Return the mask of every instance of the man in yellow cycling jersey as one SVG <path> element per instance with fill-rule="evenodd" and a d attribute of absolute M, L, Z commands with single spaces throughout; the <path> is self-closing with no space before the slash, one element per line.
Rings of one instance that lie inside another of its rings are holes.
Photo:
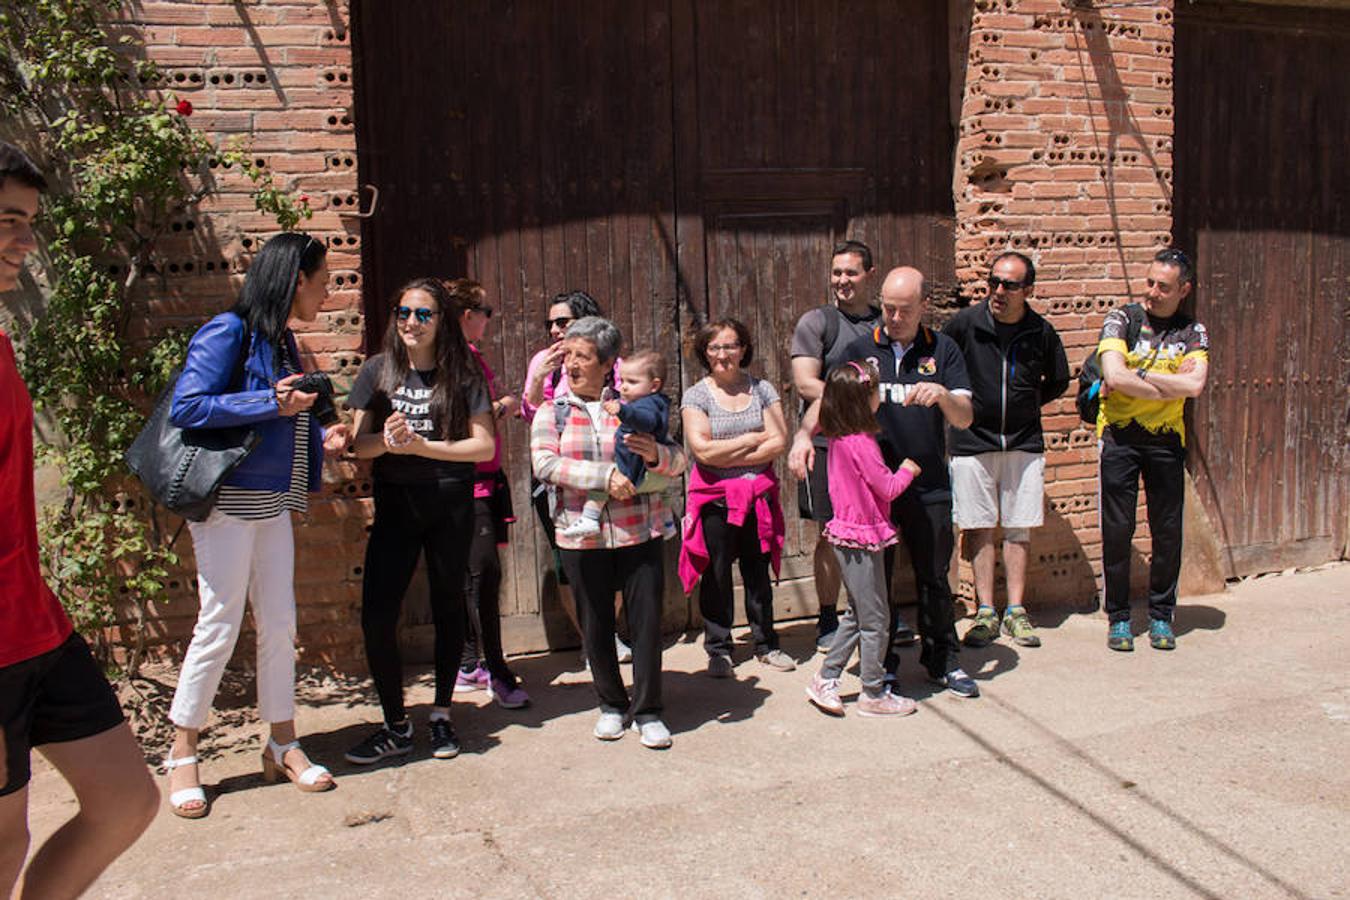
<path fill-rule="evenodd" d="M 1203 325 L 1180 311 L 1180 305 L 1195 290 L 1195 266 L 1182 251 L 1170 249 L 1159 252 L 1149 266 L 1143 305 L 1132 304 L 1108 313 L 1099 338 L 1098 353 L 1104 384 L 1097 425 L 1100 442 L 1100 511 L 1103 548 L 1104 600 L 1110 621 L 1109 648 L 1122 651 L 1133 650 L 1129 598 L 1130 550 L 1135 529 L 1138 483 L 1142 474 L 1152 543 L 1148 601 L 1150 645 L 1167 651 L 1176 648 L 1172 624 L 1181 560 L 1185 449 L 1184 410 L 1186 399 L 1198 396 L 1205 387 L 1208 371 L 1208 335 Z"/>

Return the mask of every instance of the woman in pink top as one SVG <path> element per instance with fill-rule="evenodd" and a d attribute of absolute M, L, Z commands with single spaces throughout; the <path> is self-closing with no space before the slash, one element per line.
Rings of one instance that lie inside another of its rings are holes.
<path fill-rule="evenodd" d="M 838 692 L 840 675 L 860 643 L 862 691 L 857 708 L 862 716 L 897 716 L 912 713 L 916 708 L 912 700 L 891 693 L 884 680 L 884 660 L 889 633 L 889 603 L 885 582 L 884 548 L 898 540 L 888 514 L 891 501 L 908 487 L 921 468 L 909 458 L 894 473 L 888 469 L 873 435 L 879 430 L 875 415 L 880 403 L 877 371 L 870 363 L 850 362 L 833 369 L 827 377 L 820 410 L 821 431 L 828 439 L 828 486 L 834 516 L 827 524 L 821 536 L 831 544 L 840 562 L 842 578 L 849 597 L 849 609 L 843 617 L 825 661 L 806 691 L 809 700 L 827 714 L 842 716 L 845 711 Z"/>
<path fill-rule="evenodd" d="M 499 394 L 492 371 L 478 348 L 494 310 L 486 302 L 486 291 L 480 283 L 469 279 L 456 279 L 445 283 L 469 348 L 483 371 L 491 401 L 495 447 L 492 459 L 476 464 L 473 495 L 474 521 L 467 566 L 466 591 L 466 637 L 455 686 L 456 693 L 487 688 L 492 698 L 501 706 L 510 710 L 526 706 L 530 700 L 504 658 L 501 631 L 499 594 L 503 574 L 497 545 L 507 543 L 509 524 L 515 521 L 511 506 L 510 491 L 501 466 L 501 439 L 495 423 L 514 411 L 518 404 L 515 396 Z"/>

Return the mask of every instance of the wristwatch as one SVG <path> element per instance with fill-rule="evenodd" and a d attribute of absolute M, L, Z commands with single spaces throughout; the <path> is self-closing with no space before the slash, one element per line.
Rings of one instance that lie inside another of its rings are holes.
<path fill-rule="evenodd" d="M 1141 368 L 1135 371 L 1137 375 L 1140 380 L 1146 380 L 1148 370 L 1145 368 Z"/>

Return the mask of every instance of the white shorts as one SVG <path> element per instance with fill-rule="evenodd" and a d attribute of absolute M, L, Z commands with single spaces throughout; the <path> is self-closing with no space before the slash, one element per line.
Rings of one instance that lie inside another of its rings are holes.
<path fill-rule="evenodd" d="M 952 457 L 950 468 L 953 496 L 953 521 L 962 530 L 992 528 L 1001 524 L 1005 530 L 1005 538 L 1012 541 L 1030 540 L 1025 530 L 1043 525 L 1044 511 L 1044 454 L 1021 451 L 996 451 L 972 456 Z"/>

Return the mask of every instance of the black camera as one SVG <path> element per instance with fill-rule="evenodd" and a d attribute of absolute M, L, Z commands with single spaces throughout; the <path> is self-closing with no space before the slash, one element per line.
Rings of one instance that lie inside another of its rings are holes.
<path fill-rule="evenodd" d="M 322 426 L 329 426 L 338 421 L 339 417 L 333 400 L 334 388 L 328 375 L 322 372 L 310 372 L 290 384 L 290 390 L 307 393 L 313 393 L 318 395 L 311 411 Z"/>
<path fill-rule="evenodd" d="M 325 372 L 311 372 L 304 375 L 290 385 L 292 390 L 301 392 L 318 394 L 331 400 L 334 391 L 332 382 Z"/>

